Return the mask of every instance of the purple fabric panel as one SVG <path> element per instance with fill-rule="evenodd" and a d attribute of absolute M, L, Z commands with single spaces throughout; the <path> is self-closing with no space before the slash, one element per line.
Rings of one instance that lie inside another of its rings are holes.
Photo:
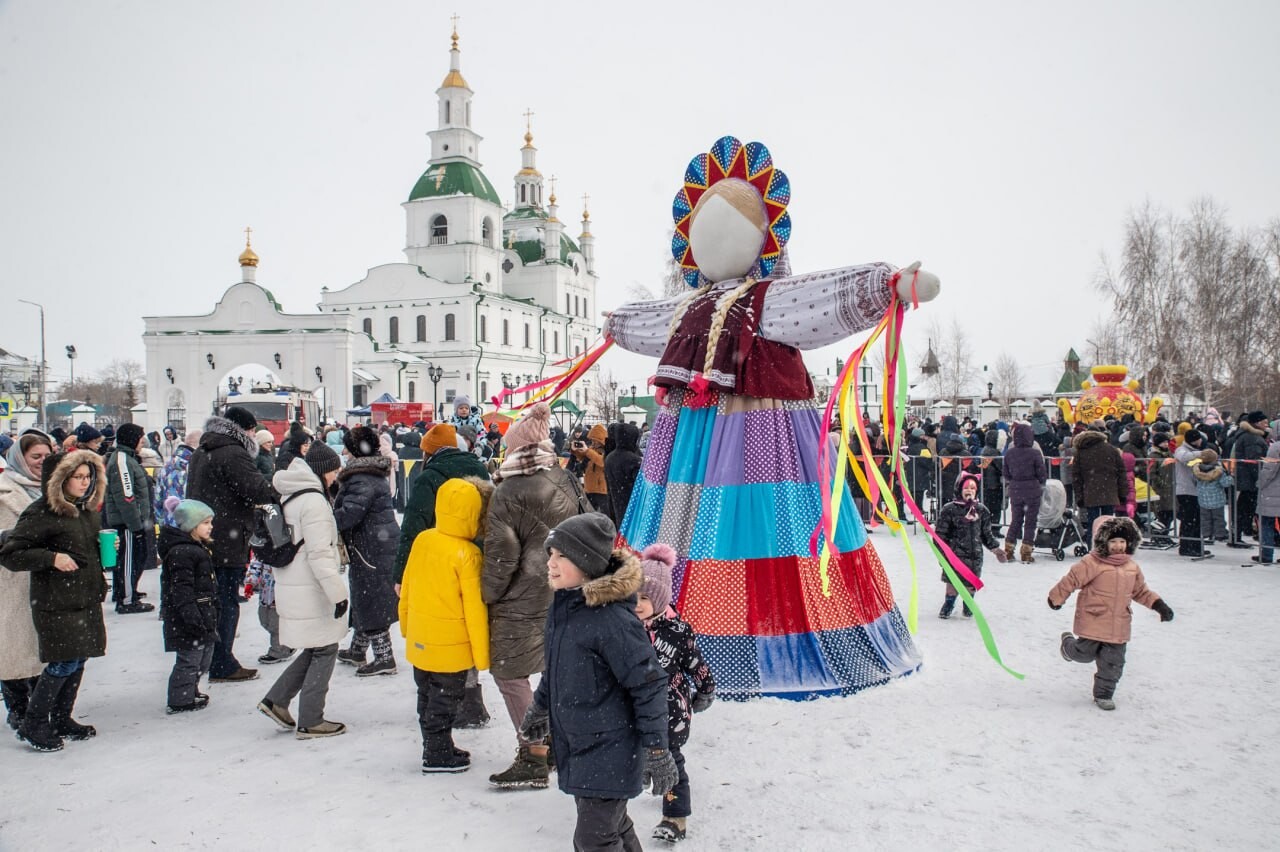
<path fill-rule="evenodd" d="M 820 414 L 812 408 L 804 408 L 790 411 L 791 425 L 797 444 L 811 450 L 799 455 L 799 471 L 797 479 L 802 482 L 821 482 L 818 470 L 818 453 L 821 443 L 828 439 L 819 437 L 820 427 Z"/>
<path fill-rule="evenodd" d="M 657 416 L 644 452 L 642 469 L 645 478 L 654 483 L 663 484 L 667 482 L 678 418 L 664 411 Z"/>
<path fill-rule="evenodd" d="M 739 485 L 744 483 L 744 415 L 740 414 L 727 415 L 719 413 L 715 422 L 711 445 L 709 449 L 704 479 L 707 486 L 722 486 Z"/>
<path fill-rule="evenodd" d="M 750 484 L 800 481 L 800 466 L 797 456 L 800 452 L 816 453 L 816 444 L 812 443 L 802 450 L 797 444 L 790 413 L 782 409 L 750 411 L 744 414 L 741 426 L 743 434 L 743 455 L 741 464 L 744 470 L 744 481 Z"/>

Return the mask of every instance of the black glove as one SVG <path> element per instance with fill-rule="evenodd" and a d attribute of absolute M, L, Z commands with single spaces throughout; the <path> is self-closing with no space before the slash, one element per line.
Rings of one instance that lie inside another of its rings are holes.
<path fill-rule="evenodd" d="M 521 723 L 519 731 L 522 737 L 528 742 L 537 743 L 546 739 L 550 732 L 549 714 L 547 710 L 540 708 L 535 704 L 530 706 Z"/>
<path fill-rule="evenodd" d="M 335 619 L 340 619 L 345 616 L 348 610 L 349 604 L 348 600 L 344 600 L 335 605 L 334 616 Z"/>
<path fill-rule="evenodd" d="M 1158 599 L 1152 604 L 1152 609 L 1160 615 L 1161 622 L 1165 622 L 1172 621 L 1174 617 L 1174 612 L 1162 599 Z"/>
<path fill-rule="evenodd" d="M 693 713 L 699 713 L 704 711 L 711 706 L 715 697 L 713 692 L 696 692 L 692 698 L 691 709 Z"/>
<path fill-rule="evenodd" d="M 664 794 L 673 788 L 678 781 L 678 771 L 674 758 L 666 748 L 648 749 L 647 765 L 643 775 L 642 786 L 652 784 L 651 793 L 656 796 Z"/>
<path fill-rule="evenodd" d="M 1047 598 L 1047 601 L 1049 608 L 1056 611 L 1062 609 L 1062 604 L 1055 605 L 1051 598 Z"/>

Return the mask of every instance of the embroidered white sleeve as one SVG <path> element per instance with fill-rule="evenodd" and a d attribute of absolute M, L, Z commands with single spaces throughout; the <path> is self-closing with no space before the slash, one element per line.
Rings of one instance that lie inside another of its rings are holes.
<path fill-rule="evenodd" d="M 683 294 L 672 299 L 635 302 L 627 303 L 613 310 L 605 325 L 605 334 L 613 337 L 617 344 L 626 350 L 654 357 L 661 357 L 666 349 L 670 324 L 676 310 L 689 294 Z"/>
<path fill-rule="evenodd" d="M 801 349 L 813 349 L 834 343 L 873 326 L 880 320 L 891 301 L 890 279 L 897 268 L 883 262 L 805 274 L 774 280 L 766 294 L 759 332 L 765 338 Z"/>

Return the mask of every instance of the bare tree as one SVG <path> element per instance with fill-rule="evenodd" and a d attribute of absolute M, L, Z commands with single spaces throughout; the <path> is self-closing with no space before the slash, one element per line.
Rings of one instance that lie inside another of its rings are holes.
<path fill-rule="evenodd" d="M 103 416 L 115 423 L 127 422 L 130 417 L 129 411 L 141 399 L 145 399 L 145 375 L 142 365 L 134 360 L 115 360 L 92 377 L 78 377 L 74 384 L 69 382 L 62 384 L 59 389 L 59 394 L 63 400 L 73 400 L 103 407 Z"/>
<path fill-rule="evenodd" d="M 997 358 L 991 379 L 993 398 L 999 402 L 1003 408 L 1007 408 L 1016 400 L 1022 397 L 1026 386 L 1026 376 L 1018 360 L 1006 352 L 1002 352 Z"/>
<path fill-rule="evenodd" d="M 966 332 L 957 318 L 953 318 L 949 326 L 944 326 L 939 318 L 934 318 L 930 327 L 930 338 L 933 343 L 938 361 L 938 373 L 932 378 L 937 397 L 953 402 L 970 390 L 977 374 L 973 360 L 971 343 Z"/>
<path fill-rule="evenodd" d="M 598 418 L 606 422 L 612 422 L 619 416 L 616 389 L 611 386 L 616 380 L 611 371 L 600 370 L 598 374 L 598 382 L 592 383 L 586 404 L 586 410 L 588 414 L 594 413 Z"/>

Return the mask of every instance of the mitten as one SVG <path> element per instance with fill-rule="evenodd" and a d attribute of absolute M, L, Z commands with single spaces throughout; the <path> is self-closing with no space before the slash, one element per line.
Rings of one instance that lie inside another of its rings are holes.
<path fill-rule="evenodd" d="M 339 619 L 345 616 L 348 610 L 349 603 L 348 600 L 344 600 L 335 605 L 335 619 Z"/>
<path fill-rule="evenodd" d="M 1049 608 L 1056 611 L 1062 609 L 1062 604 L 1055 605 L 1051 598 L 1047 598 L 1047 601 Z"/>
<path fill-rule="evenodd" d="M 520 734 L 528 742 L 536 743 L 545 739 L 550 733 L 549 712 L 533 704 L 528 709 L 520 725 Z"/>
<path fill-rule="evenodd" d="M 691 707 L 692 713 L 699 713 L 710 707 L 715 698 L 714 692 L 696 692 L 692 698 Z"/>
<path fill-rule="evenodd" d="M 993 555 L 999 563 L 1006 563 L 1009 557 L 1005 550 L 1001 548 L 996 548 L 991 550 Z"/>
<path fill-rule="evenodd" d="M 253 584 L 251 580 L 246 580 L 243 591 L 243 595 L 246 599 L 252 597 L 254 590 Z"/>
<path fill-rule="evenodd" d="M 644 783 L 652 783 L 651 791 L 652 795 L 663 795 L 674 787 L 678 780 L 678 771 L 674 758 L 666 748 L 648 749 L 647 765 L 644 771 Z"/>
<path fill-rule="evenodd" d="M 1174 616 L 1173 610 L 1161 599 L 1157 599 L 1152 605 L 1152 609 L 1160 615 L 1161 622 L 1167 622 L 1173 620 Z"/>

